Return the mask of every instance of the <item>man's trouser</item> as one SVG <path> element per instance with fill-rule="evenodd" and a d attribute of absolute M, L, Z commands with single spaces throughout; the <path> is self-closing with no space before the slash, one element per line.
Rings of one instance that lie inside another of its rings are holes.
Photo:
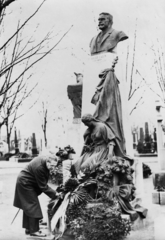
<path fill-rule="evenodd" d="M 33 233 L 39 231 L 39 222 L 40 218 L 34 218 L 27 216 L 25 212 L 23 210 L 23 228 L 27 229 L 31 232 L 29 233 Z"/>

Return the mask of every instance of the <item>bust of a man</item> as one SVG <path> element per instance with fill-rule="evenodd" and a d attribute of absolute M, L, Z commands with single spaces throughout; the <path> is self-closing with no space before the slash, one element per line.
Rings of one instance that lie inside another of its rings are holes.
<path fill-rule="evenodd" d="M 90 49 L 91 55 L 92 55 L 103 52 L 115 52 L 115 49 L 117 45 L 120 41 L 126 40 L 128 37 L 124 32 L 120 31 L 118 31 L 112 28 L 113 22 L 113 17 L 111 14 L 103 12 L 104 13 L 99 14 L 98 22 L 98 26 L 100 30 L 101 30 L 97 36 L 93 37 L 90 43 Z"/>

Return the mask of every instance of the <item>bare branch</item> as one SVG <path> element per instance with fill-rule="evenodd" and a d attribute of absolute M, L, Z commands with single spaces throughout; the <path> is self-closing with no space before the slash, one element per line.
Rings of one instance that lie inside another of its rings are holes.
<path fill-rule="evenodd" d="M 1 50 L 15 37 L 18 33 L 27 23 L 28 22 L 32 19 L 39 10 L 46 0 L 43 0 L 42 2 L 36 10 L 29 18 L 25 20 L 23 24 L 19 27 L 13 35 L 0 47 L 0 51 Z"/>
<path fill-rule="evenodd" d="M 133 113 L 133 111 L 139 107 L 139 103 L 141 102 L 142 99 L 143 99 L 143 95 L 139 99 L 131 111 L 131 110 L 129 115 L 131 115 Z M 144 101 L 141 103 L 141 105 L 144 104 Z M 145 91 L 144 91 L 145 92 Z M 144 93 L 143 94 L 144 94 Z"/>
<path fill-rule="evenodd" d="M 162 97 L 151 88 L 147 83 L 144 77 L 142 77 L 142 76 L 138 70 L 136 70 L 139 75 L 145 83 L 149 89 L 159 97 L 162 99 Z"/>
<path fill-rule="evenodd" d="M 127 81 L 128 70 L 128 66 L 129 52 L 129 43 L 127 46 L 127 51 L 126 64 L 126 83 Z"/>
<path fill-rule="evenodd" d="M 0 14 L 1 12 L 1 11 L 11 4 L 11 3 L 15 1 L 16 0 L 6 0 L 4 3 L 0 2 Z"/>
<path fill-rule="evenodd" d="M 15 80 L 14 82 L 10 84 L 11 85 L 7 87 L 9 88 L 7 89 L 6 90 L 1 92 L 0 95 L 4 94 L 5 92 L 13 86 L 25 73 L 26 72 L 34 65 L 45 57 L 57 46 L 68 33 L 71 29 L 73 26 L 73 24 L 62 36 L 54 46 L 52 47 L 45 53 L 43 55 L 33 62 L 23 71 L 22 72 Z M 24 60 L 31 57 L 32 56 L 29 56 L 24 59 Z M 33 53 L 32 55 L 34 55 Z"/>
<path fill-rule="evenodd" d="M 134 36 L 134 42 L 133 55 L 132 66 L 131 70 L 130 83 L 130 87 L 128 97 L 129 99 L 132 91 L 133 85 L 133 78 L 134 66 L 135 60 L 136 46 L 136 40 L 137 26 L 137 18 L 136 20 L 136 24 Z"/>

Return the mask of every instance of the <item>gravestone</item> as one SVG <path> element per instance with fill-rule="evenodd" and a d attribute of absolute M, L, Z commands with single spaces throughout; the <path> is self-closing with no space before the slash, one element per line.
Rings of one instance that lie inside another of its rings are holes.
<path fill-rule="evenodd" d="M 38 154 L 37 146 L 36 141 L 35 133 L 33 133 L 32 136 L 32 156 L 37 156 Z"/>
<path fill-rule="evenodd" d="M 17 136 L 17 132 L 15 127 L 14 136 L 15 150 L 15 154 L 18 154 L 19 152 L 18 141 Z"/>

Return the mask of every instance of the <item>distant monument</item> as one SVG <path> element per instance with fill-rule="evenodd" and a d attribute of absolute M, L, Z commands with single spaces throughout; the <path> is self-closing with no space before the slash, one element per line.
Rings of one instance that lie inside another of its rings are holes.
<path fill-rule="evenodd" d="M 34 156 L 34 157 L 38 155 L 37 145 L 36 142 L 36 137 L 34 132 L 32 135 L 32 156 Z"/>
<path fill-rule="evenodd" d="M 18 154 L 19 152 L 18 140 L 17 135 L 16 127 L 15 126 L 14 137 L 15 150 L 15 154 Z"/>

